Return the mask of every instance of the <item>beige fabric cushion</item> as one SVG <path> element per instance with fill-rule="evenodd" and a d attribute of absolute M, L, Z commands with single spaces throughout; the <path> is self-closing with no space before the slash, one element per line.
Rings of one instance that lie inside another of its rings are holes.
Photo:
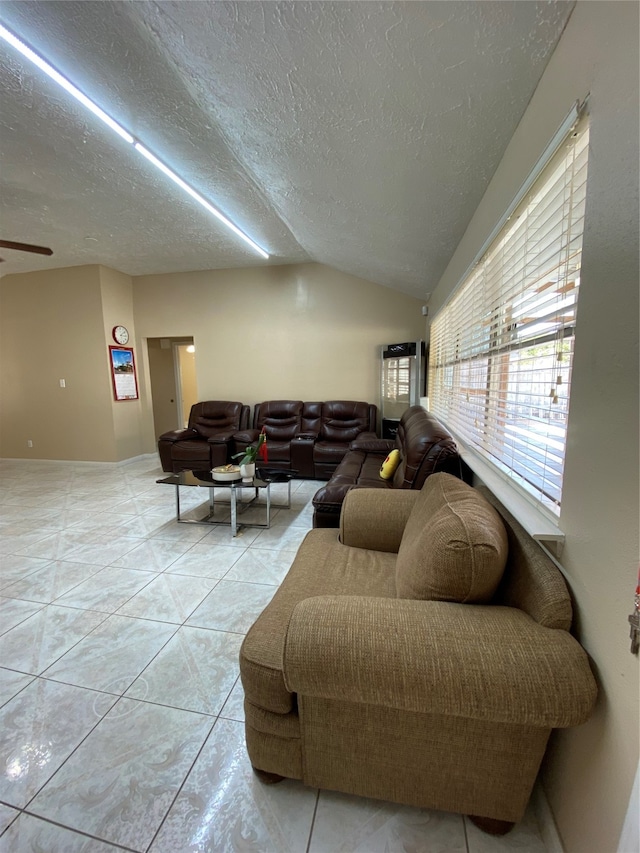
<path fill-rule="evenodd" d="M 453 476 L 445 473 L 432 474 L 426 481 L 406 524 L 396 563 L 396 585 L 398 598 L 452 601 L 462 603 L 490 601 L 496 591 L 505 567 L 508 550 L 507 534 L 499 514 L 479 492 Z"/>
<path fill-rule="evenodd" d="M 369 596 L 395 598 L 395 554 L 352 548 L 338 542 L 335 528 L 318 528 L 310 531 L 303 542 L 289 571 L 270 602 L 257 619 L 245 637 L 240 654 L 240 669 L 246 699 L 255 706 L 280 714 L 290 713 L 295 705 L 295 699 L 285 686 L 283 671 L 283 649 L 292 612 L 299 601 L 319 595 L 360 595 L 364 589 Z"/>

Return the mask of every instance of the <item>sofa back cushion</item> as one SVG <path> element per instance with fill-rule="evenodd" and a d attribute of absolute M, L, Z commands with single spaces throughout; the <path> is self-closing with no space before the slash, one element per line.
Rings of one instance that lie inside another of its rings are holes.
<path fill-rule="evenodd" d="M 478 491 L 450 474 L 436 473 L 429 477 L 423 487 L 407 522 L 399 550 L 396 567 L 396 585 L 398 598 L 452 601 L 462 603 L 480 603 L 490 601 L 498 588 L 506 563 L 508 552 L 507 534 L 499 514 Z"/>
<path fill-rule="evenodd" d="M 268 440 L 284 442 L 293 440 L 300 431 L 303 401 L 279 400 L 264 402 L 255 406 L 254 417 L 254 427 L 261 430 L 264 426 Z"/>
<path fill-rule="evenodd" d="M 205 401 L 194 404 L 190 413 L 189 426 L 206 439 L 211 438 L 221 431 L 236 430 L 244 428 L 245 424 L 241 423 L 244 408 L 242 403 L 230 401 Z"/>
<path fill-rule="evenodd" d="M 371 410 L 376 408 L 366 402 L 346 401 L 331 401 L 322 403 L 322 410 L 319 440 L 330 442 L 348 444 L 357 438 L 360 433 L 374 431 L 376 426 L 375 417 Z"/>

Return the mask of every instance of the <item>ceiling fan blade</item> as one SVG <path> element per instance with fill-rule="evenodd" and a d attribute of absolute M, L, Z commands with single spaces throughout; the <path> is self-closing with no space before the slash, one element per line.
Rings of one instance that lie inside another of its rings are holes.
<path fill-rule="evenodd" d="M 0 239 L 0 247 L 35 253 L 51 256 L 53 252 L 50 248 L 36 245 L 11 241 Z"/>

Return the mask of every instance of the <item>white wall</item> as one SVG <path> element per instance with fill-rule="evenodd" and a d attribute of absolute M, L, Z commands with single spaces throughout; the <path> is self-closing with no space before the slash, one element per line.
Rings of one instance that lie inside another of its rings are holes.
<path fill-rule="evenodd" d="M 582 727 L 554 733 L 543 769 L 543 784 L 566 851 L 573 853 L 608 853 L 617 849 L 638 761 L 638 658 L 630 655 L 627 616 L 631 612 L 638 564 L 638 429 L 638 262 L 639 6 L 634 2 L 579 2 L 484 198 L 429 304 L 432 316 L 451 291 L 517 191 L 573 103 L 590 94 L 590 152 L 585 231 L 561 524 L 567 538 L 561 560 L 574 599 L 576 632 L 591 658 L 600 687 L 598 706 L 592 719 Z"/>

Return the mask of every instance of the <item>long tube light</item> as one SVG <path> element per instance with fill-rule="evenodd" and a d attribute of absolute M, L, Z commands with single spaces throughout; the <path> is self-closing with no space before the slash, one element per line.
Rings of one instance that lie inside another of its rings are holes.
<path fill-rule="evenodd" d="M 134 148 L 143 156 L 157 168 L 165 174 L 185 192 L 193 198 L 237 235 L 251 246 L 257 252 L 267 260 L 270 256 L 212 205 L 208 202 L 176 174 L 157 158 L 151 152 L 138 142 L 134 143 Z"/>
<path fill-rule="evenodd" d="M 99 118 L 116 133 L 129 144 L 133 145 L 136 151 L 143 156 L 214 216 L 264 258 L 268 260 L 270 256 L 250 238 L 218 210 L 207 201 L 138 141 L 124 128 L 113 119 L 66 78 L 0 23 L 0 37 L 9 44 L 40 69 L 91 112 Z"/>
<path fill-rule="evenodd" d="M 98 106 L 38 55 L 18 39 L 8 30 L 0 24 L 0 36 L 75 98 L 125 140 L 130 144 L 134 143 L 134 138 Z"/>

